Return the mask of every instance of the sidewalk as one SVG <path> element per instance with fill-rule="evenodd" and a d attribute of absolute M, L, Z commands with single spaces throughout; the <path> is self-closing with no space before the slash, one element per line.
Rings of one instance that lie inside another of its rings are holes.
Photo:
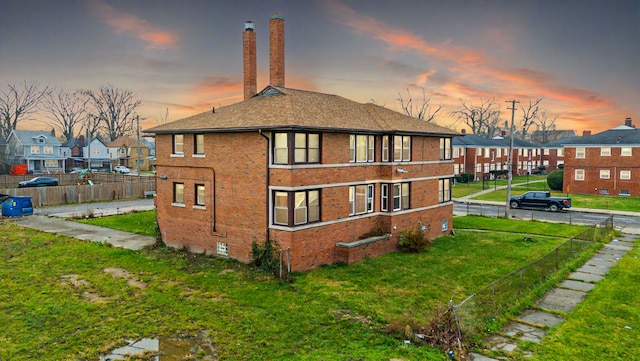
<path fill-rule="evenodd" d="M 549 328 L 555 327 L 565 320 L 559 314 L 571 312 L 580 302 L 588 296 L 588 292 L 597 286 L 597 283 L 607 275 L 609 271 L 629 250 L 633 249 L 634 241 L 640 237 L 640 232 L 634 234 L 624 233 L 606 245 L 581 267 L 569 275 L 567 279 L 548 292 L 536 303 L 537 309 L 531 309 L 518 316 L 499 333 L 490 337 L 484 341 L 485 350 L 506 352 L 511 353 L 518 349 L 520 340 L 537 343 L 541 343 Z M 498 361 L 497 359 L 491 358 L 478 353 L 471 353 L 471 360 L 480 361 Z"/>
<path fill-rule="evenodd" d="M 156 238 L 112 229 L 65 220 L 64 218 L 81 217 L 89 213 L 96 215 L 109 215 L 154 209 L 153 203 L 149 204 L 149 200 L 128 200 L 130 201 L 87 204 L 53 207 L 36 209 L 34 215 L 14 219 L 15 224 L 46 232 L 59 234 L 87 241 L 103 243 L 108 243 L 116 247 L 133 250 L 139 250 L 152 245 L 156 242 Z"/>

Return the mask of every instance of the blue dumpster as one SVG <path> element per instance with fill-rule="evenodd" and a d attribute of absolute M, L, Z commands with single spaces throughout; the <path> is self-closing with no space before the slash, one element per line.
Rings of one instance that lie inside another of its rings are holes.
<path fill-rule="evenodd" d="M 33 215 L 33 208 L 31 198 L 33 197 L 27 196 L 10 196 L 2 202 L 2 216 L 11 217 L 17 217 L 29 215 Z"/>

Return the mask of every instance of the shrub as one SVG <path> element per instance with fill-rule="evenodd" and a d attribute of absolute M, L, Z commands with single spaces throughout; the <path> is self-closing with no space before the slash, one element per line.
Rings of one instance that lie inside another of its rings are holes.
<path fill-rule="evenodd" d="M 259 244 L 254 240 L 252 243 L 252 260 L 250 265 L 264 271 L 273 273 L 274 275 L 278 275 L 280 268 L 278 252 L 279 248 L 276 241 L 268 240 L 263 244 Z"/>
<path fill-rule="evenodd" d="M 415 227 L 409 228 L 401 232 L 399 236 L 399 246 L 401 250 L 408 252 L 417 253 L 425 249 L 432 241 L 428 238 L 428 225 L 423 231 L 423 227 Z"/>
<path fill-rule="evenodd" d="M 561 170 L 555 170 L 548 174 L 547 178 L 547 182 L 551 190 L 562 191 L 563 181 L 563 171 Z"/>

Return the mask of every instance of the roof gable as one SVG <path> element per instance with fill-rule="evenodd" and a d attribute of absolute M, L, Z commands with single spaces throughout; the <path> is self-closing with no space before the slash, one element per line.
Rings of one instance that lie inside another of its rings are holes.
<path fill-rule="evenodd" d="M 9 138 L 14 137 L 20 144 L 25 145 L 43 145 L 60 146 L 60 141 L 56 137 L 52 136 L 50 132 L 46 131 L 19 130 L 13 130 L 11 133 Z M 36 141 L 40 139 L 43 141 Z"/>

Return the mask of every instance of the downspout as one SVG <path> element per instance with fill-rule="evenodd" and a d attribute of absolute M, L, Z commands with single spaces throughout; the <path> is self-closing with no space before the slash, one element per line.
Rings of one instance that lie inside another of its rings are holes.
<path fill-rule="evenodd" d="M 262 129 L 257 130 L 261 136 L 266 140 L 265 163 L 265 171 L 266 175 L 265 188 L 265 241 L 268 242 L 270 238 L 269 235 L 269 228 L 270 224 L 269 213 L 270 208 L 269 201 L 270 197 L 269 196 L 270 172 L 269 165 L 269 158 L 270 150 L 269 146 L 270 138 L 263 134 Z"/>

